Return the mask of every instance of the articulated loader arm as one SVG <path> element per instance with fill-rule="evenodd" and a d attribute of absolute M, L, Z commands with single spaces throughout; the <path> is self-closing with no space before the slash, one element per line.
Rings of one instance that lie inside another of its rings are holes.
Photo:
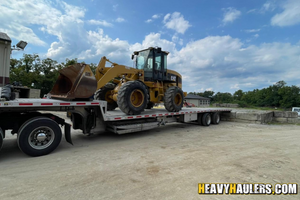
<path fill-rule="evenodd" d="M 110 81 L 116 78 L 116 77 L 120 77 L 124 76 L 126 80 L 135 80 L 139 79 L 139 73 L 141 73 L 141 70 L 140 70 L 133 68 L 128 67 L 123 65 L 119 65 L 110 61 L 104 56 L 105 57 L 102 57 L 96 69 L 96 75 L 95 75 L 97 82 L 97 90 L 101 88 Z M 109 62 L 113 65 L 110 67 L 105 67 L 106 62 Z"/>

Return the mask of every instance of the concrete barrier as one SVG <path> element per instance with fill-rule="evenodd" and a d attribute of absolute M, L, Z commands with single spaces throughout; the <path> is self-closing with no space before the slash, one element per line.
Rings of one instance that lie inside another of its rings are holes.
<path fill-rule="evenodd" d="M 300 123 L 300 118 L 298 118 L 298 114 L 296 112 L 286 111 L 242 111 L 234 110 L 230 113 L 222 113 L 221 116 L 221 120 L 226 121 L 243 122 L 248 123 L 265 124 L 273 122 L 282 123 L 286 123 L 293 124 Z"/>

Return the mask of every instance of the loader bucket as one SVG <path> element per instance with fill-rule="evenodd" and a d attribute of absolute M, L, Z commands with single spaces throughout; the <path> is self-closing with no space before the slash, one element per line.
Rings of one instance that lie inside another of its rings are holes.
<path fill-rule="evenodd" d="M 62 99 L 66 99 L 70 100 L 75 99 L 86 99 L 92 97 L 95 92 L 97 88 L 97 82 L 95 77 L 89 66 L 84 64 L 77 63 L 77 64 L 69 66 L 59 71 L 60 74 L 55 84 L 50 92 L 51 98 Z"/>

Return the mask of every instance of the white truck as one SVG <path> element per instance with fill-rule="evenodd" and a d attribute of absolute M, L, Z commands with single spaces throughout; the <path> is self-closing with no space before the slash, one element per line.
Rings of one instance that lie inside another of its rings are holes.
<path fill-rule="evenodd" d="M 297 112 L 298 113 L 298 117 L 300 117 L 300 107 L 293 107 L 292 110 L 293 112 Z"/>
<path fill-rule="evenodd" d="M 223 112 L 230 112 L 230 109 L 216 108 L 184 108 L 178 112 L 169 112 L 164 109 L 146 109 L 141 115 L 127 115 L 119 110 L 107 111 L 107 102 L 98 100 L 88 101 L 67 101 L 51 99 L 16 99 L 11 101 L 0 101 L 0 150 L 2 146 L 7 132 L 11 129 L 11 134 L 17 134 L 17 142 L 20 149 L 26 154 L 30 156 L 40 156 L 48 154 L 55 150 L 61 141 L 62 135 L 62 131 L 59 125 L 64 126 L 64 133 L 66 141 L 72 144 L 71 135 L 71 125 L 65 122 L 65 120 L 55 115 L 53 111 L 64 111 L 70 118 L 72 122 L 72 128 L 82 130 L 83 134 L 94 134 L 109 131 L 117 134 L 121 134 L 146 130 L 161 126 L 171 122 L 179 122 L 183 123 L 190 122 L 194 122 L 207 127 L 211 124 L 219 124 L 220 120 L 220 114 Z"/>

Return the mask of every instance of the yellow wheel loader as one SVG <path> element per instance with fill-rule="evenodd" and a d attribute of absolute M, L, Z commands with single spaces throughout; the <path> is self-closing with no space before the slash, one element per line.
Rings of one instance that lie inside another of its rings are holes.
<path fill-rule="evenodd" d="M 68 99 L 84 99 L 92 97 L 94 93 L 94 99 L 107 101 L 107 105 L 108 110 L 114 110 L 117 106 L 125 113 L 129 115 L 134 115 L 139 114 L 145 109 L 151 109 L 154 104 L 163 102 L 166 109 L 171 112 L 177 112 L 181 110 L 186 92 L 182 92 L 182 78 L 180 74 L 172 70 L 167 70 L 167 58 L 168 52 L 162 51 L 160 47 L 150 48 L 139 51 L 135 51 L 132 56 L 135 61 L 136 68 L 132 68 L 109 61 L 106 57 L 102 57 L 96 69 L 96 75 L 94 76 L 88 65 L 82 64 L 77 64 L 61 70 L 60 75 L 50 94 L 51 98 Z M 106 62 L 112 63 L 111 67 L 105 67 Z"/>

